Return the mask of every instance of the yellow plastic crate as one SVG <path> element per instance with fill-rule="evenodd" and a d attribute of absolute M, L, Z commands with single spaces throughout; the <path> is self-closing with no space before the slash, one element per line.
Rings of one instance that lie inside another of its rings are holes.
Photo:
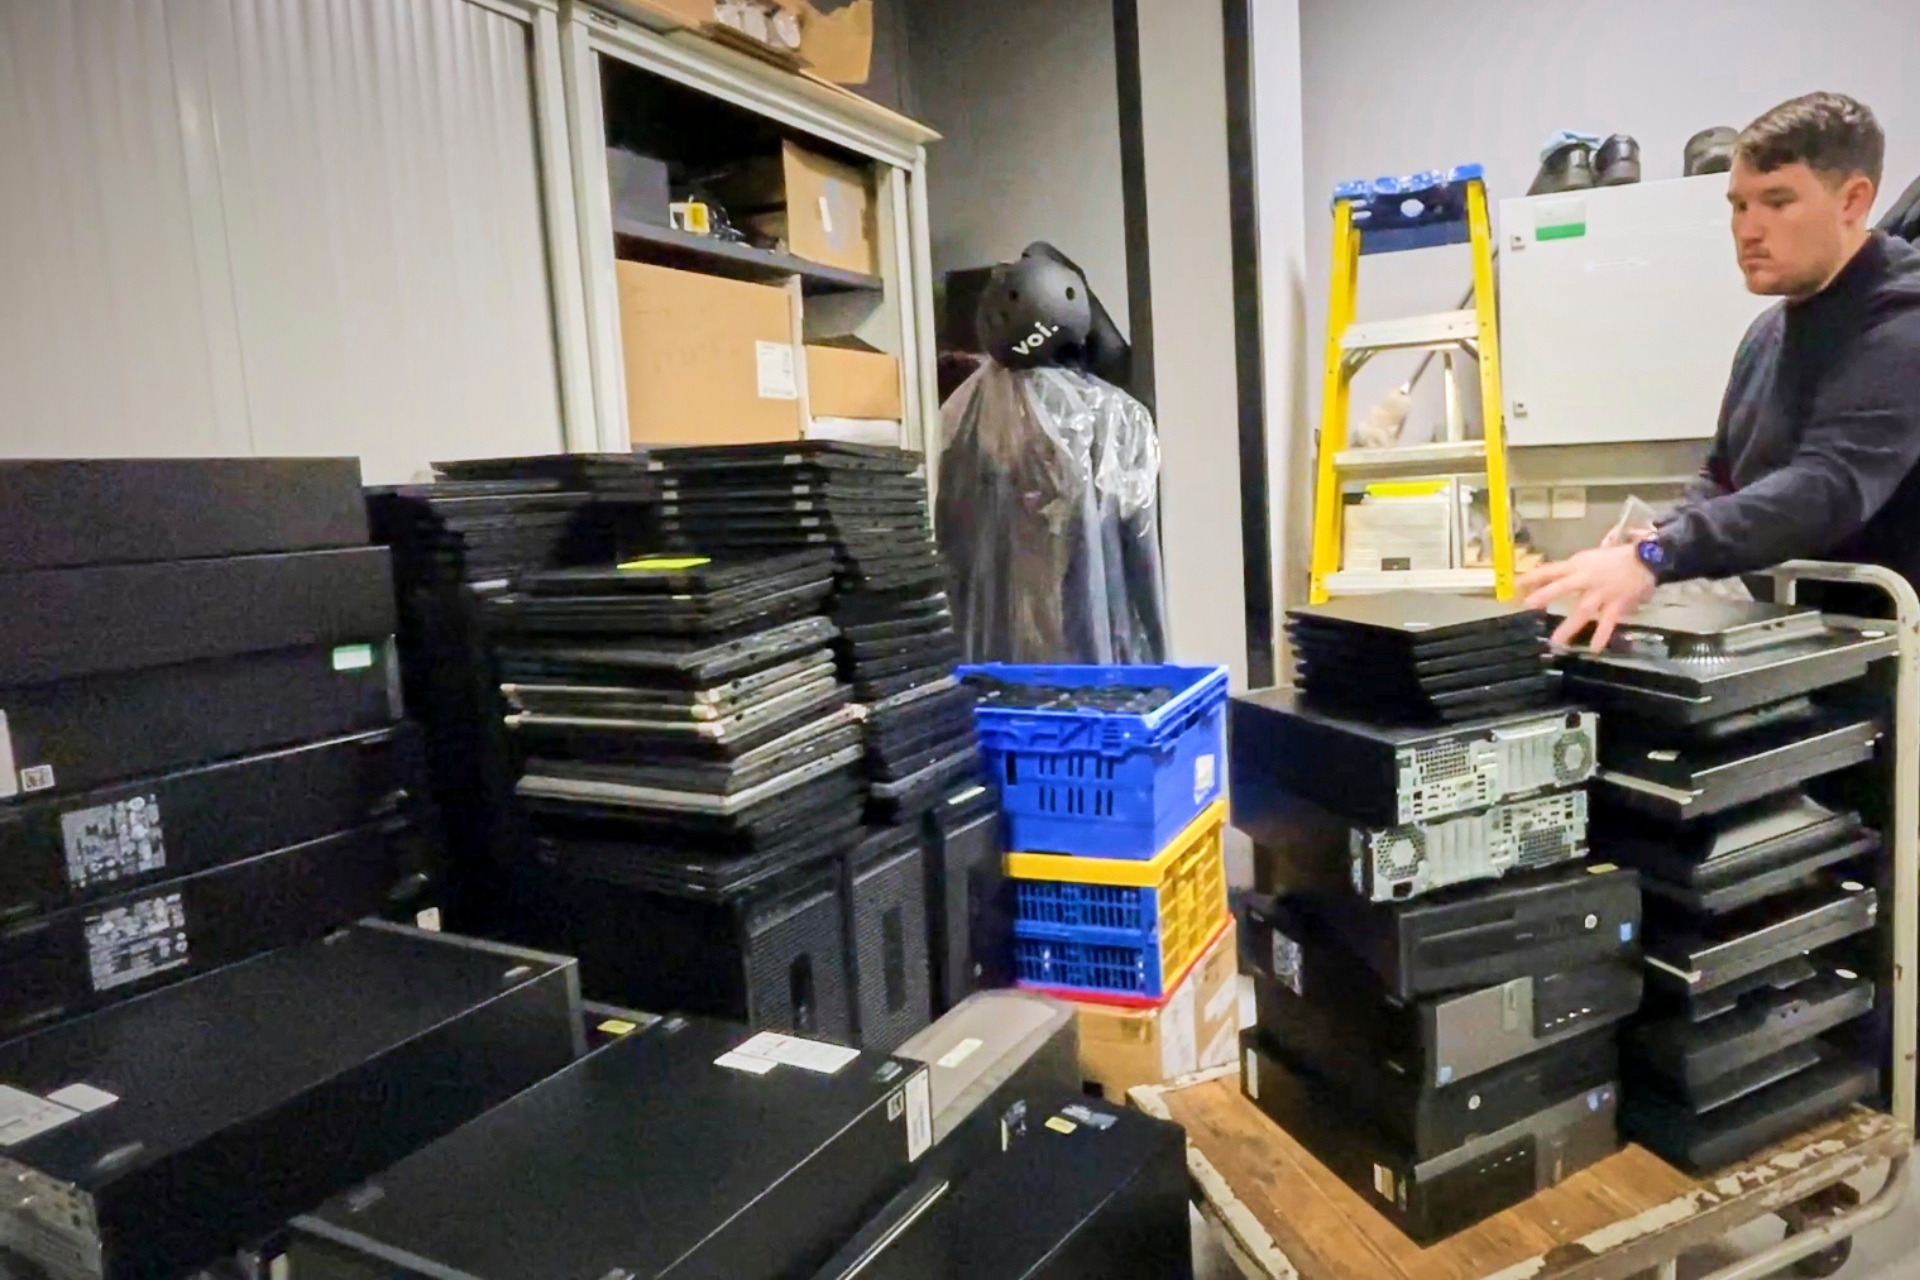
<path fill-rule="evenodd" d="M 1228 912 L 1223 850 L 1226 803 L 1213 803 L 1149 861 L 1015 852 L 1006 855 L 1007 874 L 1014 881 L 1016 968 L 1022 982 L 1112 998 L 1159 999 L 1169 993 L 1215 935 Z"/>

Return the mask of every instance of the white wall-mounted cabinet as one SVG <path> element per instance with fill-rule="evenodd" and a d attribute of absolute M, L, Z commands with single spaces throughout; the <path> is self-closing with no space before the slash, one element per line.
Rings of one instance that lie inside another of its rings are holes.
<path fill-rule="evenodd" d="M 579 304 L 577 253 L 548 234 L 573 222 L 560 94 L 558 6 L 543 0 L 96 0 L 0 5 L 0 278 L 0 384 L 9 387 L 0 456 L 359 454 L 370 481 L 405 480 L 437 458 L 558 450 L 589 391 L 582 325 L 562 322 Z"/>
<path fill-rule="evenodd" d="M 598 447 L 611 451 L 631 448 L 616 259 L 625 258 L 783 286 L 795 298 L 794 355 L 802 420 L 809 418 L 802 340 L 814 323 L 807 303 L 817 299 L 819 312 L 869 309 L 860 330 L 898 358 L 903 445 L 918 450 L 935 446 L 938 437 L 932 299 L 925 188 L 925 148 L 934 132 L 835 86 L 781 71 L 744 54 L 579 4 L 562 11 L 563 57 L 587 349 L 590 353 L 591 399 Z M 698 239 L 669 228 L 622 221 L 616 224 L 605 150 L 616 125 L 657 124 L 642 117 L 663 112 L 673 133 L 691 138 L 706 128 L 776 150 L 783 139 L 825 151 L 869 174 L 876 214 L 876 270 L 869 276 L 799 262 L 790 256 Z"/>

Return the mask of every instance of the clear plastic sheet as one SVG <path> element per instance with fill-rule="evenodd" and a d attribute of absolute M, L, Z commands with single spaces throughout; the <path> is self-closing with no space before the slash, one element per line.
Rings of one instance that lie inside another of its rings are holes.
<path fill-rule="evenodd" d="M 1160 458 L 1154 423 L 1146 407 L 1125 392 L 1091 375 L 1059 367 L 1012 371 L 989 361 L 964 382 L 943 405 L 943 438 L 936 517 L 937 538 L 953 574 L 951 602 L 967 660 L 1033 663 L 1160 663 L 1166 655 L 1165 602 L 1159 549 L 1157 495 Z"/>
<path fill-rule="evenodd" d="M 1691 580 L 1660 585 L 1655 589 L 1652 602 L 1664 604 L 1685 604 L 1706 601 L 1750 601 L 1752 597 L 1744 582 L 1737 578 L 1715 580 Z M 1630 496 L 1622 505 L 1620 517 L 1602 542 L 1602 546 L 1613 546 L 1628 542 L 1637 542 L 1651 535 L 1655 529 L 1658 514 L 1652 506 L 1639 498 Z"/>

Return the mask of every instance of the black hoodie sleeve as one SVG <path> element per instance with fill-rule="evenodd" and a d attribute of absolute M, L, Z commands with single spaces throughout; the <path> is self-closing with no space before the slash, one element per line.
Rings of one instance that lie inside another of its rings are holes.
<path fill-rule="evenodd" d="M 1881 328 L 1865 336 L 1825 381 L 1814 401 L 1791 462 L 1738 491 L 1696 500 L 1660 527 L 1674 555 L 1674 578 L 1718 578 L 1756 571 L 1788 559 L 1820 556 L 1856 533 L 1885 504 L 1920 459 L 1920 371 L 1914 360 L 1920 348 L 1920 324 L 1902 323 Z"/>

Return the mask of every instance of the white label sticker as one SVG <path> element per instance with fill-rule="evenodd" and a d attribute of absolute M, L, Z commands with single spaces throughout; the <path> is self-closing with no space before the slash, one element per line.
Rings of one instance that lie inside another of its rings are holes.
<path fill-rule="evenodd" d="M 47 1095 L 47 1100 L 83 1113 L 99 1110 L 118 1102 L 119 1096 L 82 1082 L 76 1082 Z"/>
<path fill-rule="evenodd" d="M 1172 1079 L 1196 1072 L 1198 1060 L 1197 1001 L 1193 982 L 1183 982 L 1174 996 L 1167 1003 L 1160 1014 L 1161 1046 L 1161 1070 L 1163 1079 Z"/>
<path fill-rule="evenodd" d="M 69 886 L 77 890 L 146 875 L 167 867 L 158 796 L 149 794 L 64 813 L 60 817 Z"/>
<path fill-rule="evenodd" d="M 51 764 L 41 764 L 19 769 L 20 790 L 28 794 L 52 789 L 56 784 L 55 772 Z"/>
<path fill-rule="evenodd" d="M 0 1084 L 0 1148 L 13 1146 L 77 1118 L 82 1112 L 43 1099 L 33 1094 Z"/>
<path fill-rule="evenodd" d="M 1210 753 L 1196 758 L 1194 765 L 1193 799 L 1199 804 L 1214 792 L 1216 781 L 1216 757 Z"/>
<path fill-rule="evenodd" d="M 776 1064 L 785 1064 L 822 1074 L 835 1074 L 859 1057 L 859 1050 L 773 1032 L 761 1032 L 735 1048 L 732 1053 L 767 1060 Z"/>
<path fill-rule="evenodd" d="M 905 1093 L 903 1089 L 890 1096 L 888 1102 L 888 1122 L 896 1121 L 900 1119 L 904 1113 L 905 1105 Z"/>
<path fill-rule="evenodd" d="M 1243 1086 L 1249 1097 L 1257 1101 L 1259 1096 L 1258 1087 L 1258 1073 L 1256 1055 L 1252 1048 L 1248 1048 L 1245 1052 L 1245 1059 L 1243 1069 Z"/>
<path fill-rule="evenodd" d="M 826 194 L 822 193 L 818 197 L 818 208 L 822 229 L 830 238 L 834 233 L 834 227 L 831 206 L 831 202 Z"/>
<path fill-rule="evenodd" d="M 1373 1170 L 1373 1183 L 1377 1194 L 1390 1203 L 1395 1200 L 1395 1179 L 1392 1172 L 1379 1164 L 1375 1164 Z"/>
<path fill-rule="evenodd" d="M 1277 929 L 1273 932 L 1271 965 L 1274 977 L 1298 995 L 1303 995 L 1303 956 L 1299 945 Z"/>
<path fill-rule="evenodd" d="M 1060 1114 L 1080 1124 L 1103 1132 L 1113 1127 L 1117 1122 L 1116 1117 L 1109 1113 L 1096 1111 L 1084 1105 L 1076 1104 L 1063 1107 Z"/>
<path fill-rule="evenodd" d="M 758 394 L 760 398 L 788 400 L 796 400 L 798 396 L 794 351 L 792 345 L 761 340 L 755 342 Z"/>
<path fill-rule="evenodd" d="M 1551 505 L 1550 487 L 1545 486 L 1519 486 L 1514 490 L 1515 510 L 1524 519 L 1543 520 L 1550 517 Z"/>
<path fill-rule="evenodd" d="M 183 894 L 176 892 L 148 898 L 85 917 L 83 924 L 92 984 L 95 992 L 104 992 L 190 963 Z"/>
<path fill-rule="evenodd" d="M 916 1073 L 905 1085 L 907 1104 L 907 1152 L 910 1163 L 916 1161 L 932 1146 L 930 1073 L 924 1070 Z"/>
<path fill-rule="evenodd" d="M 17 794 L 18 786 L 15 760 L 7 716 L 4 710 L 0 710 L 0 799 L 7 799 Z"/>
<path fill-rule="evenodd" d="M 965 1038 L 937 1060 L 937 1066 L 950 1069 L 960 1065 L 982 1047 L 985 1042 L 976 1038 Z"/>
<path fill-rule="evenodd" d="M 715 1059 L 715 1065 L 756 1075 L 764 1075 L 774 1070 L 778 1064 L 770 1059 L 755 1057 L 735 1052 L 728 1052 Z"/>
<path fill-rule="evenodd" d="M 437 907 L 422 909 L 416 916 L 416 927 L 426 931 L 438 932 L 442 930 L 441 910 Z"/>
<path fill-rule="evenodd" d="M 1550 518 L 1558 520 L 1586 518 L 1588 508 L 1587 489 L 1580 486 L 1555 486 L 1550 491 Z"/>

